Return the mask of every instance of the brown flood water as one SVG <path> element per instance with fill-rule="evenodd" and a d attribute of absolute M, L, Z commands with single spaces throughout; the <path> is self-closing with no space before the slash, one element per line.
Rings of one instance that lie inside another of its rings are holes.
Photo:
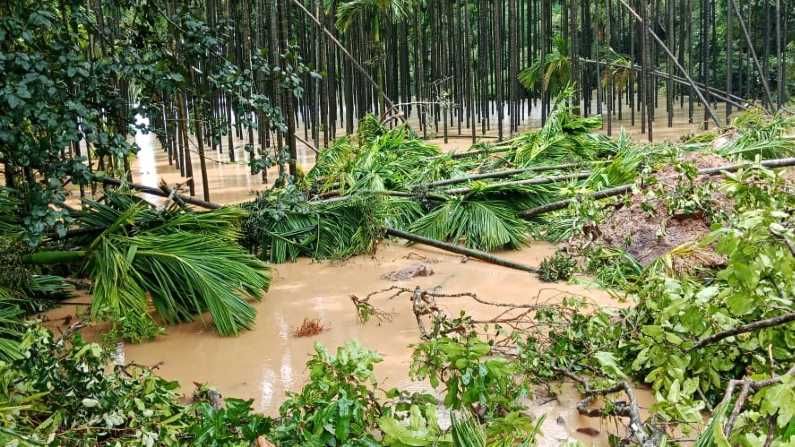
<path fill-rule="evenodd" d="M 622 306 L 604 291 L 579 285 L 542 283 L 535 276 L 419 246 L 407 247 L 396 242 L 383 242 L 375 254 L 358 256 L 343 262 L 317 262 L 303 258 L 295 263 L 274 266 L 272 288 L 256 306 L 257 312 L 256 327 L 236 337 L 224 338 L 217 335 L 207 321 L 168 327 L 166 334 L 149 343 L 122 346 L 123 361 L 158 367 L 162 377 L 179 381 L 186 396 L 192 392 L 194 382 L 211 384 L 226 396 L 254 399 L 256 409 L 275 416 L 286 392 L 299 390 L 308 376 L 304 366 L 317 342 L 332 350 L 352 339 L 381 354 L 384 360 L 375 370 L 383 388 L 396 387 L 428 391 L 429 384 L 413 382 L 408 375 L 412 345 L 419 341 L 417 326 L 407 297 L 387 301 L 383 298 L 373 303 L 394 314 L 391 322 L 359 324 L 349 296 L 359 296 L 397 284 L 406 287 L 438 288 L 446 293 L 473 292 L 491 301 L 528 303 L 538 299 L 555 301 L 567 296 L 579 295 L 596 305 L 615 307 Z M 565 439 L 579 439 L 586 445 L 607 446 L 607 432 L 622 432 L 613 421 L 587 418 L 578 415 L 575 408 L 579 395 L 570 383 L 562 383 L 552 396 L 540 388 L 529 404 L 532 414 L 546 416 L 540 446 L 557 446 Z M 212 202 L 233 203 L 248 199 L 270 186 L 248 172 L 242 147 L 246 142 L 235 143 L 239 163 L 229 163 L 226 154 L 208 151 L 208 176 Z M 133 165 L 135 181 L 156 187 L 161 178 L 171 185 L 184 181 L 151 135 L 137 135 L 136 141 L 142 149 Z M 535 266 L 556 250 L 552 244 L 535 242 L 519 251 L 503 253 L 505 257 Z M 435 274 L 395 283 L 382 278 L 384 274 L 421 261 L 429 263 Z M 698 130 L 683 114 L 677 114 L 674 128 L 655 128 L 655 139 L 670 141 Z M 320 319 L 328 329 L 315 337 L 295 338 L 291 333 L 305 318 Z M 487 310 L 470 302 L 441 301 L 448 311 L 456 313 L 464 308 L 475 317 L 495 316 Z M 429 141 L 448 150 L 465 150 L 469 143 L 464 138 L 452 138 L 447 145 L 438 138 Z M 83 310 L 84 306 L 67 305 L 50 312 L 49 317 L 57 318 Z M 311 165 L 315 157 L 303 146 L 299 160 L 306 169 Z M 197 196 L 201 197 L 198 156 L 194 153 L 193 164 L 197 177 Z M 640 390 L 639 396 L 645 408 L 651 403 L 650 393 Z M 646 140 L 636 127 L 628 131 L 635 140 Z M 598 430 L 598 435 L 590 436 L 576 430 L 589 427 Z M 616 135 L 621 125 L 629 126 L 628 120 L 613 125 Z M 273 169 L 269 174 L 271 181 L 277 177 Z M 73 301 L 86 303 L 87 297 L 82 297 Z M 658 122 L 664 122 L 664 114 L 658 114 Z"/>
<path fill-rule="evenodd" d="M 431 390 L 427 383 L 412 381 L 408 375 L 412 344 L 419 342 L 417 325 L 406 296 L 389 301 L 384 297 L 373 301 L 374 305 L 393 314 L 392 320 L 381 324 L 372 321 L 363 326 L 358 320 L 349 296 L 356 295 L 360 297 L 393 284 L 407 287 L 438 288 L 445 293 L 474 292 L 480 297 L 499 302 L 530 303 L 539 300 L 554 302 L 568 296 L 582 296 L 595 305 L 614 307 L 622 306 L 603 291 L 582 285 L 542 283 L 533 275 L 488 264 L 420 246 L 409 247 L 393 242 L 384 242 L 375 254 L 358 256 L 343 262 L 314 262 L 305 258 L 295 263 L 273 266 L 273 286 L 255 306 L 257 310 L 256 327 L 236 337 L 220 338 L 206 320 L 169 327 L 166 334 L 149 343 L 123 346 L 123 361 L 158 367 L 159 374 L 166 378 L 180 381 L 184 394 L 191 394 L 194 382 L 211 384 L 224 395 L 254 399 L 256 409 L 275 416 L 286 392 L 299 390 L 308 376 L 304 366 L 317 342 L 332 350 L 350 340 L 355 340 L 382 355 L 384 360 L 375 369 L 382 388 L 399 387 L 412 390 Z M 606 430 L 601 421 L 579 416 L 574 408 L 579 397 L 572 384 L 562 384 L 555 398 L 541 388 L 529 404 L 533 414 L 546 417 L 543 427 L 543 445 L 556 446 L 562 439 L 580 439 L 588 445 L 606 445 Z M 554 252 L 554 246 L 538 242 L 520 251 L 502 253 L 505 257 L 534 266 Z M 423 261 L 433 268 L 434 275 L 396 282 L 381 278 L 383 274 Z M 439 299 L 447 312 L 455 314 L 464 309 L 477 318 L 494 317 L 495 312 L 473 302 Z M 328 329 L 315 337 L 295 338 L 292 332 L 305 318 L 320 319 Z M 51 313 L 55 317 L 78 309 L 68 305 Z M 587 427 L 597 429 L 600 435 L 590 436 L 575 431 Z"/>

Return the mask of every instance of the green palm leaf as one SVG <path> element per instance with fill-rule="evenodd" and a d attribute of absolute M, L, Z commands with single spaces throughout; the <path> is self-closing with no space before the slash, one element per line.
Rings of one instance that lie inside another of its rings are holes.
<path fill-rule="evenodd" d="M 418 220 L 411 227 L 412 232 L 434 239 L 462 243 L 469 247 L 489 251 L 505 248 L 517 248 L 525 244 L 527 240 L 527 224 L 518 215 L 513 205 L 509 201 L 477 198 L 471 196 L 451 199 Z"/>

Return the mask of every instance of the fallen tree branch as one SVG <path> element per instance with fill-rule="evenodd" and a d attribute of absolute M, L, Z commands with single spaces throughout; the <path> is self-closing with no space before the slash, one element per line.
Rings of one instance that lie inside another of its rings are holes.
<path fill-rule="evenodd" d="M 520 216 L 527 219 L 550 212 L 566 208 L 573 203 L 579 202 L 580 198 L 573 198 L 552 202 L 521 212 Z M 747 162 L 719 167 L 700 169 L 697 175 L 721 175 L 725 172 L 734 172 L 740 169 L 755 166 L 754 162 Z M 632 191 L 634 184 L 627 184 L 598 191 L 589 196 L 595 200 L 626 194 Z M 795 166 L 795 158 L 784 158 L 782 159 L 774 159 L 764 160 L 759 163 L 762 167 L 773 169 L 791 166 Z"/>
<path fill-rule="evenodd" d="M 657 447 L 662 437 L 662 433 L 645 422 L 640 415 L 640 407 L 632 387 L 627 381 L 622 381 L 610 387 L 599 389 L 592 389 L 588 381 L 563 368 L 554 368 L 554 370 L 583 386 L 583 393 L 585 397 L 578 402 L 577 409 L 579 414 L 589 417 L 621 416 L 629 418 L 629 430 L 631 435 L 641 447 Z M 591 409 L 590 405 L 596 397 L 609 395 L 621 391 L 627 396 L 627 402 L 619 401 L 613 403 L 614 407 L 607 411 L 603 408 Z M 647 432 L 647 428 L 650 428 L 651 433 Z"/>
<path fill-rule="evenodd" d="M 763 388 L 780 383 L 785 376 L 791 375 L 795 375 L 795 366 L 792 366 L 786 373 L 762 380 L 740 379 L 736 379 L 730 380 L 719 406 L 728 406 L 737 387 L 742 387 L 732 411 L 724 427 L 724 434 L 728 437 L 731 433 L 736 420 L 743 408 L 745 403 L 750 396 Z"/>
<path fill-rule="evenodd" d="M 170 192 L 166 192 L 159 188 L 136 183 L 123 181 L 110 177 L 94 176 L 93 181 L 115 186 L 127 186 L 134 190 L 162 197 L 168 198 L 171 194 Z M 222 205 L 212 202 L 202 200 L 191 197 L 178 194 L 174 194 L 172 198 L 176 201 L 178 199 L 186 203 L 208 209 L 218 209 L 222 207 Z"/>
<path fill-rule="evenodd" d="M 795 312 L 785 314 L 775 317 L 746 324 L 705 337 L 698 341 L 691 349 L 691 351 L 697 350 L 709 345 L 716 343 L 724 339 L 741 334 L 784 324 L 795 321 Z"/>
<path fill-rule="evenodd" d="M 403 191 L 375 191 L 370 190 L 366 191 L 359 191 L 353 194 L 334 197 L 326 199 L 308 201 L 308 203 L 315 205 L 321 205 L 334 203 L 349 200 L 363 194 L 383 195 L 384 196 L 409 198 L 416 197 L 419 195 L 423 196 L 427 198 L 439 201 L 446 201 L 447 197 L 438 194 L 430 193 L 407 192 Z"/>
<path fill-rule="evenodd" d="M 479 150 L 463 152 L 455 153 L 449 155 L 453 159 L 457 159 L 464 158 L 472 156 L 485 155 L 504 152 L 510 150 L 510 146 L 505 147 L 502 146 L 498 147 L 493 147 Z"/>
<path fill-rule="evenodd" d="M 552 176 L 543 176 L 527 179 L 504 182 L 500 182 L 489 184 L 490 187 L 511 186 L 518 186 L 537 185 L 553 183 L 565 181 L 586 179 L 592 175 L 592 171 L 582 171 L 577 173 Z M 463 187 L 465 188 L 455 188 L 443 191 L 447 194 L 457 195 L 466 194 L 472 192 L 474 188 Z"/>
<path fill-rule="evenodd" d="M 558 164 L 560 165 L 541 166 L 495 171 L 468 175 L 435 181 L 416 186 L 419 188 L 434 188 L 484 179 L 509 177 L 530 172 L 541 172 L 555 170 L 561 170 L 580 167 L 586 164 L 606 163 L 608 161 L 597 161 L 585 163 L 581 162 Z"/>
<path fill-rule="evenodd" d="M 543 288 L 530 303 L 497 302 L 481 298 L 473 292 L 445 293 L 419 287 L 411 288 L 394 285 L 387 288 L 368 293 L 363 299 L 351 294 L 360 322 L 365 323 L 374 317 L 380 323 L 391 320 L 393 315 L 381 310 L 373 305 L 370 300 L 379 294 L 383 300 L 389 301 L 404 295 L 409 295 L 413 313 L 417 323 L 421 338 L 425 340 L 454 333 L 467 333 L 480 327 L 487 337 L 493 337 L 492 344 L 495 354 L 507 357 L 515 357 L 517 350 L 514 338 L 509 334 L 505 334 L 495 328 L 504 325 L 524 334 L 528 331 L 545 332 L 552 326 L 566 326 L 570 323 L 571 313 L 562 313 L 559 322 L 539 321 L 534 317 L 539 310 L 555 308 L 564 309 L 558 304 L 540 299 Z M 481 320 L 462 315 L 457 317 L 447 314 L 437 303 L 437 299 L 470 299 L 478 303 L 498 310 L 495 315 Z M 430 329 L 422 319 L 430 317 Z M 546 298 L 551 301 L 555 296 Z"/>
<path fill-rule="evenodd" d="M 472 249 L 458 245 L 440 241 L 400 230 L 387 227 L 386 234 L 392 236 L 408 240 L 412 242 L 419 243 L 441 249 L 450 252 L 467 256 L 493 264 L 531 273 L 538 273 L 538 268 L 515 262 L 507 259 L 495 256 L 483 251 Z"/>

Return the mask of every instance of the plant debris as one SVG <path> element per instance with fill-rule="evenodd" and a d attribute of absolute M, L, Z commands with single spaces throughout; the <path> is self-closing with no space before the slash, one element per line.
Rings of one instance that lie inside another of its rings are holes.
<path fill-rule="evenodd" d="M 731 203 L 709 176 L 692 174 L 695 170 L 722 166 L 727 164 L 726 160 L 714 155 L 701 153 L 689 153 L 679 159 L 677 163 L 667 165 L 648 179 L 648 185 L 634 192 L 625 203 L 605 218 L 596 231 L 597 241 L 613 248 L 624 250 L 635 258 L 640 265 L 646 266 L 675 248 L 684 244 L 698 242 L 709 233 L 712 221 L 717 215 L 730 209 Z M 725 260 L 707 247 L 698 251 L 698 263 L 706 267 L 718 267 Z"/>
<path fill-rule="evenodd" d="M 293 336 L 297 338 L 306 337 L 310 337 L 318 335 L 328 329 L 319 319 L 313 319 L 305 318 L 300 326 L 294 329 Z"/>
<path fill-rule="evenodd" d="M 403 281 L 417 277 L 425 277 L 433 275 L 434 272 L 431 266 L 425 263 L 415 263 L 397 270 L 382 275 L 382 278 L 392 281 Z"/>

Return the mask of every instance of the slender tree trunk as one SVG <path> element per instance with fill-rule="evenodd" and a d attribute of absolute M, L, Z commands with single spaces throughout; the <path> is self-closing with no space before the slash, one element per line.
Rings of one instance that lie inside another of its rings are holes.
<path fill-rule="evenodd" d="M 498 141 L 501 141 L 503 137 L 503 88 L 502 65 L 502 58 L 503 54 L 502 47 L 502 22 L 504 17 L 503 12 L 503 0 L 495 0 L 494 34 L 495 50 L 495 80 L 496 96 L 497 118 L 497 127 Z"/>

